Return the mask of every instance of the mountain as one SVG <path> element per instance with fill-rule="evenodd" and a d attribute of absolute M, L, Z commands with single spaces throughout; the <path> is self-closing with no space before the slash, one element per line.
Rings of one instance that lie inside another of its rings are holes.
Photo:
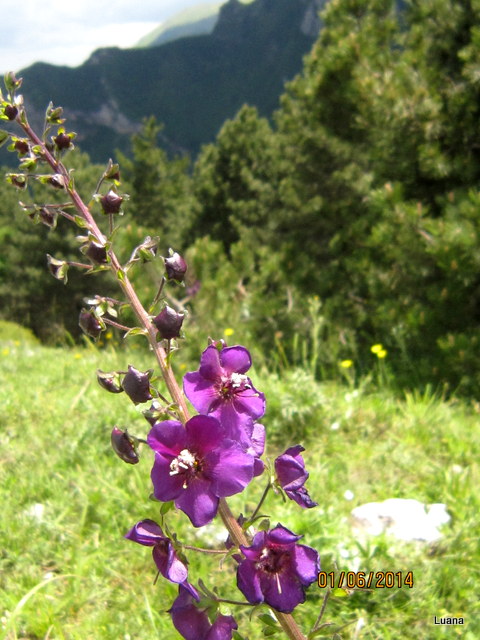
<path fill-rule="evenodd" d="M 45 108 L 49 101 L 64 108 L 69 128 L 78 132 L 77 143 L 96 161 L 105 162 L 115 148 L 127 149 L 130 136 L 140 129 L 142 118 L 153 115 L 164 124 L 163 136 L 166 149 L 195 155 L 202 144 L 212 141 L 225 119 L 232 118 L 244 102 L 257 106 L 261 114 L 269 116 L 276 107 L 285 82 L 301 70 L 303 56 L 311 47 L 321 26 L 317 14 L 327 0 L 256 0 L 247 5 L 235 0 L 230 0 L 221 7 L 216 24 L 211 34 L 181 38 L 153 47 L 122 50 L 115 48 L 98 49 L 81 67 L 71 68 L 38 63 L 22 71 L 26 101 L 32 122 L 42 123 Z"/>
<path fill-rule="evenodd" d="M 166 43 L 180 38 L 199 35 L 208 35 L 212 32 L 217 22 L 220 9 L 222 2 L 214 2 L 216 3 L 201 4 L 190 7 L 176 14 L 171 18 L 167 20 L 154 30 L 145 36 L 137 43 L 136 47 L 144 47 L 159 46 Z"/>

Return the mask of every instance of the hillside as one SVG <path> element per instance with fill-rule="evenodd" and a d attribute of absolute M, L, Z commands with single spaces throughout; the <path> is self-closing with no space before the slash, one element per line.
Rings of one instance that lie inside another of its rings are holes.
<path fill-rule="evenodd" d="M 180 38 L 193 36 L 210 34 L 213 30 L 218 20 L 218 16 L 222 2 L 216 2 L 214 3 L 202 4 L 191 7 L 179 12 L 142 38 L 137 44 L 138 47 L 144 47 L 159 46 L 166 43 Z"/>
<path fill-rule="evenodd" d="M 127 148 L 130 135 L 139 129 L 142 118 L 153 114 L 164 126 L 164 143 L 171 150 L 195 154 L 203 143 L 211 141 L 224 121 L 234 115 L 244 102 L 257 106 L 262 115 L 269 115 L 277 106 L 285 81 L 291 79 L 301 68 L 303 55 L 311 48 L 319 29 L 319 22 L 314 16 L 325 0 L 257 0 L 247 5 L 235 0 L 230 0 L 221 7 L 216 26 L 211 34 L 182 38 L 157 47 L 124 50 L 109 48 L 97 50 L 83 65 L 74 69 L 42 63 L 35 64 L 21 72 L 30 101 L 29 112 L 40 121 L 49 100 L 64 107 L 70 126 L 79 132 L 78 144 L 97 161 L 105 161 L 115 148 Z"/>

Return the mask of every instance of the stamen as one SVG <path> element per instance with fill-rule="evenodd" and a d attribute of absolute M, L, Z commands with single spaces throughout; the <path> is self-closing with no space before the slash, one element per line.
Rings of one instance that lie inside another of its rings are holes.
<path fill-rule="evenodd" d="M 197 462 L 195 456 L 187 449 L 183 449 L 176 458 L 171 461 L 170 466 L 170 470 L 169 475 L 172 476 L 177 475 L 183 472 L 196 469 Z M 182 487 L 186 488 L 187 479 Z"/>
<path fill-rule="evenodd" d="M 250 388 L 250 386 L 247 381 L 249 379 L 246 375 L 233 372 L 230 377 L 231 385 L 232 389 L 245 388 Z"/>
<path fill-rule="evenodd" d="M 277 588 L 280 595 L 282 592 L 281 586 L 279 578 L 279 574 L 277 573 L 275 577 L 276 577 Z"/>

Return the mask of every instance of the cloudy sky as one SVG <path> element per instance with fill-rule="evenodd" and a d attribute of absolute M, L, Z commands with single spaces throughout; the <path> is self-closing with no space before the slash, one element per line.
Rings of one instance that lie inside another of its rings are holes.
<path fill-rule="evenodd" d="M 60 65 L 77 66 L 84 62 L 95 49 L 104 46 L 118 46 L 124 48 L 132 46 L 143 36 L 155 28 L 163 21 L 186 7 L 203 3 L 207 0 L 71 0 L 21 0 L 17 2 L 1 3 L 3 10 L 0 15 L 0 74 L 10 70 L 17 71 L 37 61 L 47 62 Z"/>

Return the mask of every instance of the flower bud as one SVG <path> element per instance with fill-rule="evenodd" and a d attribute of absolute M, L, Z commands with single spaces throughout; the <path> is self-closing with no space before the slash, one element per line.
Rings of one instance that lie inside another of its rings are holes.
<path fill-rule="evenodd" d="M 14 143 L 14 148 L 18 153 L 21 156 L 26 155 L 29 151 L 29 146 L 26 140 L 24 139 L 16 139 Z"/>
<path fill-rule="evenodd" d="M 48 268 L 53 277 L 64 282 L 65 285 L 67 283 L 67 279 L 68 263 L 62 260 L 55 259 L 55 258 L 48 254 L 47 253 L 47 258 Z"/>
<path fill-rule="evenodd" d="M 179 313 L 167 305 L 152 321 L 159 333 L 160 338 L 169 340 L 170 339 L 179 337 L 184 318 L 184 314 Z"/>
<path fill-rule="evenodd" d="M 47 183 L 57 189 L 63 189 L 65 186 L 65 181 L 64 177 L 60 174 L 54 174 L 47 179 Z"/>
<path fill-rule="evenodd" d="M 136 464 L 139 462 L 139 458 L 135 448 L 135 442 L 133 438 L 129 436 L 127 432 L 122 431 L 118 427 L 114 427 L 111 433 L 111 441 L 112 447 L 116 454 L 125 462 L 129 464 Z"/>
<path fill-rule="evenodd" d="M 150 382 L 149 382 L 152 372 L 151 370 L 144 372 L 140 372 L 129 364 L 128 372 L 124 377 L 122 383 L 123 389 L 135 404 L 146 402 L 152 399 L 152 396 L 150 392 Z"/>
<path fill-rule="evenodd" d="M 83 332 L 94 339 L 97 339 L 105 328 L 96 315 L 94 310 L 88 311 L 82 308 L 79 318 L 79 325 Z"/>
<path fill-rule="evenodd" d="M 123 201 L 122 197 L 117 195 L 112 189 L 107 194 L 100 199 L 100 201 L 104 214 L 118 214 L 120 211 L 121 205 Z"/>
<path fill-rule="evenodd" d="M 7 104 L 4 109 L 5 116 L 11 121 L 15 120 L 18 114 L 18 109 L 15 105 Z"/>
<path fill-rule="evenodd" d="M 55 228 L 57 220 L 58 215 L 55 211 L 51 211 L 44 207 L 43 207 L 38 210 L 38 219 L 45 225 L 50 228 Z"/>
<path fill-rule="evenodd" d="M 25 175 L 23 174 L 7 174 L 7 181 L 11 183 L 11 184 L 19 189 L 26 189 L 27 185 L 27 179 Z"/>
<path fill-rule="evenodd" d="M 152 426 L 157 422 L 163 417 L 165 416 L 165 410 L 162 410 L 162 407 L 158 401 L 154 399 L 149 409 L 142 412 L 144 417 L 149 423 Z"/>
<path fill-rule="evenodd" d="M 21 87 L 22 82 L 23 78 L 17 78 L 14 72 L 10 71 L 5 74 L 4 79 L 5 86 L 7 90 L 10 94 L 14 92 Z"/>
<path fill-rule="evenodd" d="M 183 257 L 179 254 L 175 252 L 170 257 L 165 259 L 165 266 L 167 278 L 169 280 L 174 280 L 179 282 L 183 282 L 187 269 L 187 265 Z"/>
<path fill-rule="evenodd" d="M 72 143 L 71 141 L 71 137 L 63 132 L 62 132 L 57 135 L 57 136 L 52 139 L 59 150 L 65 150 L 71 147 Z"/>
<path fill-rule="evenodd" d="M 123 388 L 120 381 L 120 375 L 116 372 L 104 372 L 101 370 L 97 370 L 97 380 L 100 386 L 111 393 L 119 393 L 123 392 Z"/>
<path fill-rule="evenodd" d="M 109 180 L 116 181 L 116 182 L 120 181 L 120 176 L 119 165 L 115 163 L 114 163 L 110 158 L 106 169 L 104 173 L 104 178 Z"/>
<path fill-rule="evenodd" d="M 95 264 L 107 264 L 107 254 L 106 247 L 98 243 L 91 241 L 86 245 L 86 249 L 83 250 L 85 255 L 91 259 Z"/>

